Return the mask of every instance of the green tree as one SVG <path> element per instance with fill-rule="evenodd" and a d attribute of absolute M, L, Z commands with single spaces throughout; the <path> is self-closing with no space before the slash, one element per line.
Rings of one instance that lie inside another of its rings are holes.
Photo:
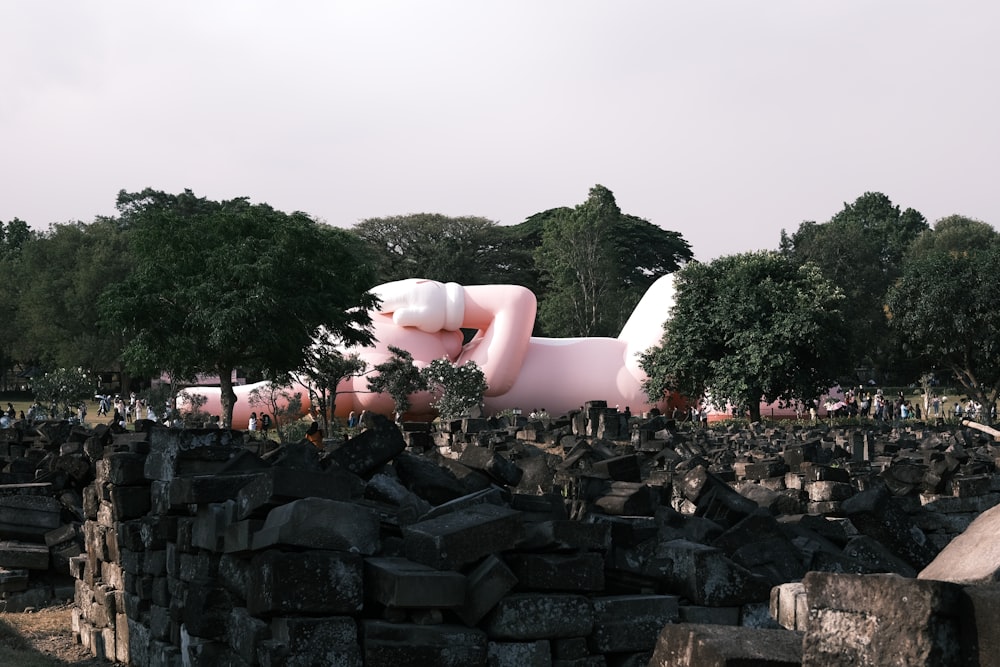
<path fill-rule="evenodd" d="M 125 281 L 102 294 L 100 302 L 102 318 L 112 330 L 122 330 L 127 340 L 122 357 L 128 368 L 148 375 L 164 371 L 182 379 L 205 373 L 219 376 L 224 423 L 230 424 L 236 397 L 231 383 L 234 370 L 241 367 L 269 377 L 299 366 L 320 327 L 349 344 L 369 344 L 372 340 L 369 311 L 378 301 L 368 290 L 375 278 L 363 246 L 353 234 L 318 223 L 304 213 L 285 214 L 265 204 L 250 204 L 245 197 L 219 202 L 197 197 L 188 189 L 178 196 L 148 189 L 138 193 L 120 192 L 117 206 L 129 238 L 134 268 Z"/>
<path fill-rule="evenodd" d="M 119 362 L 123 341 L 121 336 L 102 329 L 94 303 L 105 290 L 111 289 L 131 271 L 127 240 L 116 220 L 100 217 L 89 225 L 81 222 L 51 225 L 49 229 L 24 245 L 22 252 L 22 282 L 21 303 L 26 306 L 19 311 L 19 318 L 30 343 L 27 353 L 47 366 L 81 366 L 94 372 L 123 370 Z"/>
<path fill-rule="evenodd" d="M 904 262 L 916 257 L 937 251 L 956 252 L 973 252 L 994 242 L 998 236 L 997 231 L 988 223 L 958 215 L 952 215 L 938 220 L 931 229 L 924 230 L 909 247 L 904 258 Z"/>
<path fill-rule="evenodd" d="M 481 404 L 488 385 L 482 370 L 473 360 L 461 365 L 454 364 L 447 358 L 434 360 L 420 371 L 422 377 L 432 395 L 436 397 L 431 403 L 443 419 L 451 419 L 467 414 L 469 410 Z"/>
<path fill-rule="evenodd" d="M 678 268 L 692 257 L 689 246 L 678 233 L 663 230 L 640 218 L 622 214 L 611 191 L 599 184 L 591 189 L 587 200 L 574 208 L 553 209 L 544 215 L 541 243 L 535 252 L 535 260 L 545 286 L 544 294 L 539 299 L 539 321 L 547 334 L 554 336 L 612 336 L 617 334 L 642 295 L 655 279 Z"/>
<path fill-rule="evenodd" d="M 425 278 L 442 282 L 455 282 L 463 284 L 481 284 L 489 282 L 490 267 L 496 263 L 492 232 L 497 223 L 481 217 L 450 217 L 439 214 L 422 213 L 409 215 L 365 219 L 351 229 L 368 244 L 376 258 L 379 283 L 409 278 Z"/>
<path fill-rule="evenodd" d="M 22 256 L 24 247 L 33 241 L 35 234 L 22 219 L 15 218 L 7 223 L 0 222 L 0 301 L 3 305 L 4 315 L 0 319 L 0 389 L 9 391 L 8 376 L 20 364 L 23 368 L 37 361 L 30 356 L 31 338 L 26 335 L 21 315 L 25 308 L 21 296 L 25 284 L 24 279 L 25 266 Z"/>
<path fill-rule="evenodd" d="M 989 408 L 996 403 L 1000 389 L 1000 315 L 995 294 L 996 275 L 1000 275 L 1000 241 L 995 237 L 979 247 L 963 251 L 954 251 L 948 245 L 908 256 L 903 275 L 889 292 L 887 298 L 889 321 L 905 343 L 907 353 L 920 362 L 925 369 L 945 368 L 952 373 L 968 395 L 986 407 L 984 420 L 991 420 Z"/>
<path fill-rule="evenodd" d="M 81 402 L 92 399 L 94 395 L 95 382 L 90 374 L 82 368 L 59 368 L 34 379 L 33 388 L 37 400 L 44 406 L 49 406 L 52 413 L 50 418 L 68 417 L 72 416 Z"/>
<path fill-rule="evenodd" d="M 407 351 L 389 344 L 388 348 L 392 356 L 389 360 L 377 365 L 372 370 L 377 374 L 368 378 L 367 382 L 369 390 L 376 393 L 388 393 L 394 402 L 394 410 L 400 418 L 410 407 L 409 395 L 418 391 L 426 390 L 428 386 L 419 369 L 415 366 L 412 355 Z"/>
<path fill-rule="evenodd" d="M 316 342 L 307 351 L 303 364 L 295 375 L 296 380 L 308 391 L 311 405 L 315 407 L 320 416 L 325 433 L 331 433 L 330 422 L 335 412 L 338 385 L 345 379 L 362 375 L 367 369 L 367 364 L 356 354 L 345 355 L 335 341 L 325 338 Z"/>
<path fill-rule="evenodd" d="M 639 363 L 648 376 L 644 388 L 651 400 L 657 400 L 668 390 L 693 398 L 707 392 L 717 408 L 729 403 L 759 419 L 761 401 L 812 401 L 833 386 L 846 361 L 846 326 L 842 312 L 844 295 L 811 264 L 799 265 L 775 252 L 757 252 L 721 257 L 708 264 L 691 263 L 676 274 L 676 302 L 664 327 L 662 343 L 643 354 Z"/>
<path fill-rule="evenodd" d="M 280 442 L 284 443 L 296 439 L 294 425 L 301 421 L 302 407 L 302 392 L 293 392 L 291 378 L 285 378 L 285 385 L 278 382 L 269 382 L 251 391 L 248 401 L 251 406 L 261 408 L 261 414 L 268 413 L 273 416 L 273 423 Z"/>
<path fill-rule="evenodd" d="M 842 289 L 847 298 L 844 307 L 846 318 L 851 323 L 850 352 L 851 364 L 848 368 L 872 368 L 882 377 L 892 369 L 900 370 L 898 354 L 899 346 L 890 333 L 884 315 L 885 292 L 900 274 L 903 255 L 908 247 L 928 226 L 923 216 L 912 208 L 902 211 L 882 193 L 867 192 L 834 216 L 827 223 L 803 222 L 795 233 L 790 236 L 782 229 L 781 252 L 800 264 L 810 262 L 818 266 L 826 277 Z"/>

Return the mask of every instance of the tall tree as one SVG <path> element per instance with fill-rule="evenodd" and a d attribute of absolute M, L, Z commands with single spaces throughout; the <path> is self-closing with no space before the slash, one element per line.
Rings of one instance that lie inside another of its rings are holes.
<path fill-rule="evenodd" d="M 89 224 L 78 222 L 53 225 L 23 247 L 22 303 L 31 305 L 20 310 L 20 319 L 33 349 L 28 352 L 48 366 L 82 367 L 92 372 L 121 371 L 119 364 L 122 340 L 118 335 L 101 329 L 98 314 L 94 304 L 99 295 L 125 277 L 131 268 L 126 237 L 117 221 L 109 218 L 100 218 Z"/>
<path fill-rule="evenodd" d="M 375 277 L 363 245 L 351 233 L 320 224 L 303 213 L 285 214 L 265 204 L 250 204 L 245 197 L 219 202 L 197 197 L 188 189 L 177 196 L 149 189 L 136 193 L 121 192 L 116 203 L 130 239 L 135 269 L 123 283 L 101 295 L 101 311 L 105 321 L 128 335 L 122 358 L 131 369 L 149 374 L 164 371 L 187 379 L 198 373 L 216 374 L 220 380 L 224 422 L 229 425 L 236 398 L 231 382 L 236 367 L 259 371 L 270 377 L 298 367 L 321 327 L 350 345 L 371 343 L 369 311 L 378 300 L 367 291 Z"/>
<path fill-rule="evenodd" d="M 424 278 L 445 282 L 455 282 L 465 284 L 481 284 L 490 282 L 490 267 L 496 263 L 492 232 L 497 223 L 481 217 L 450 217 L 439 214 L 420 214 L 365 219 L 351 229 L 368 244 L 377 262 L 377 279 L 380 283 L 409 278 Z"/>
<path fill-rule="evenodd" d="M 903 255 L 908 247 L 928 226 L 923 216 L 912 208 L 902 211 L 882 193 L 867 192 L 823 224 L 806 221 L 790 236 L 782 229 L 780 249 L 784 254 L 800 264 L 810 262 L 818 266 L 826 277 L 837 285 L 847 297 L 844 307 L 845 314 L 851 325 L 850 357 L 852 369 L 872 368 L 882 377 L 892 369 L 898 369 L 898 346 L 887 326 L 884 314 L 885 292 L 900 274 Z"/>
<path fill-rule="evenodd" d="M 666 390 L 694 398 L 707 392 L 717 408 L 729 403 L 759 419 L 761 402 L 814 400 L 833 385 L 846 364 L 846 326 L 842 311 L 844 295 L 811 264 L 799 265 L 777 253 L 763 252 L 721 257 L 708 264 L 690 263 L 676 274 L 676 302 L 664 327 L 662 343 L 641 356 L 641 366 L 649 376 L 644 388 L 651 400 L 658 400 Z"/>
<path fill-rule="evenodd" d="M 902 276 L 889 292 L 887 298 L 889 322 L 905 343 L 907 352 L 928 370 L 946 369 L 963 387 L 967 394 L 985 406 L 983 419 L 991 420 L 990 407 L 995 405 L 1000 393 L 1000 315 L 995 294 L 996 275 L 1000 275 L 1000 237 L 994 233 L 991 240 L 981 242 L 977 248 L 954 249 L 954 237 L 948 237 L 946 224 L 939 248 L 929 241 L 921 250 L 908 256 Z"/>
<path fill-rule="evenodd" d="M 689 246 L 678 233 L 663 230 L 642 219 L 621 213 L 611 190 L 595 184 L 585 202 L 572 209 L 565 208 L 548 211 L 543 219 L 542 241 L 535 253 L 535 260 L 545 286 L 544 297 L 539 300 L 539 320 L 546 333 L 555 336 L 615 336 L 644 292 L 655 279 L 678 268 L 692 257 Z"/>
<path fill-rule="evenodd" d="M 0 389 L 7 390 L 11 388 L 8 383 L 8 379 L 19 363 L 24 366 L 32 360 L 27 352 L 31 339 L 25 335 L 21 314 L 22 310 L 26 305 L 21 297 L 24 286 L 24 275 L 23 248 L 34 240 L 35 234 L 23 220 L 15 218 L 7 223 L 0 222 L 0 300 L 5 312 L 0 321 Z"/>

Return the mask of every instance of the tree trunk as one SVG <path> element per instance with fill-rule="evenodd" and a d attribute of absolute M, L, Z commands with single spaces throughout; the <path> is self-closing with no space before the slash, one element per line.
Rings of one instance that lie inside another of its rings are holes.
<path fill-rule="evenodd" d="M 222 419 L 224 428 L 231 428 L 233 411 L 237 398 L 233 388 L 232 379 L 233 368 L 222 369 L 218 369 L 220 381 L 220 400 L 223 412 Z"/>

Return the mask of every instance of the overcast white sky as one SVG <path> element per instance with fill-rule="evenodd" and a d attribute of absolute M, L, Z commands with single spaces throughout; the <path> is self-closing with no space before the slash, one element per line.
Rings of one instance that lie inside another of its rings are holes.
<path fill-rule="evenodd" d="M 802 220 L 825 221 L 866 191 L 884 192 L 895 204 L 920 210 L 931 222 L 954 212 L 1000 225 L 1000 2 L 956 0 L 718 1 L 466 0 L 240 2 L 95 0 L 53 3 L 0 0 L 0 222 L 19 217 L 35 227 L 114 214 L 116 192 L 148 187 L 175 193 L 186 188 L 214 200 L 245 196 L 286 211 L 301 210 L 337 226 L 350 226 L 365 218 L 421 212 L 481 216 L 509 225 L 550 207 L 579 205 L 597 182 L 613 191 L 622 210 L 684 235 L 700 260 L 778 245 L 780 229 L 795 230 Z"/>

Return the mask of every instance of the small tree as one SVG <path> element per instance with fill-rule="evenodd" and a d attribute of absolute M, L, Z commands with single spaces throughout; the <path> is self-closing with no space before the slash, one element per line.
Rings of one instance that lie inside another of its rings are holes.
<path fill-rule="evenodd" d="M 50 418 L 59 418 L 60 413 L 64 419 L 72 416 L 80 402 L 90 399 L 94 394 L 95 383 L 89 373 L 80 368 L 60 368 L 34 380 L 33 387 L 37 400 L 42 404 L 50 407 Z"/>
<path fill-rule="evenodd" d="M 427 384 L 420 371 L 414 364 L 412 355 L 406 350 L 390 345 L 388 349 L 393 354 L 389 360 L 375 366 L 376 376 L 368 378 L 368 387 L 370 391 L 377 393 L 388 393 L 393 401 L 396 414 L 400 416 L 408 410 L 410 406 L 409 395 L 415 392 L 428 389 Z"/>
<path fill-rule="evenodd" d="M 438 397 L 432 403 L 444 420 L 461 416 L 467 413 L 469 409 L 481 404 L 483 397 L 488 387 L 483 371 L 475 362 L 469 361 L 462 365 L 456 365 L 446 358 L 433 361 L 420 372 L 432 395 Z"/>
<path fill-rule="evenodd" d="M 356 354 L 344 355 L 332 340 L 318 340 L 306 353 L 303 365 L 294 379 L 309 392 L 311 405 L 315 406 L 322 420 L 325 433 L 330 433 L 330 422 L 335 414 L 337 389 L 343 380 L 363 374 L 367 368 L 367 364 Z"/>
<path fill-rule="evenodd" d="M 281 443 L 287 442 L 289 437 L 289 426 L 300 419 L 302 407 L 301 392 L 292 393 L 290 384 L 282 385 L 275 382 L 270 382 L 265 385 L 251 391 L 248 401 L 251 406 L 268 410 L 273 417 L 274 426 Z"/>
<path fill-rule="evenodd" d="M 183 422 L 187 425 L 197 422 L 206 422 L 210 417 L 208 413 L 203 411 L 204 406 L 208 400 L 206 396 L 185 391 L 182 391 L 178 393 L 179 403 L 185 407 L 179 410 L 179 415 Z"/>

